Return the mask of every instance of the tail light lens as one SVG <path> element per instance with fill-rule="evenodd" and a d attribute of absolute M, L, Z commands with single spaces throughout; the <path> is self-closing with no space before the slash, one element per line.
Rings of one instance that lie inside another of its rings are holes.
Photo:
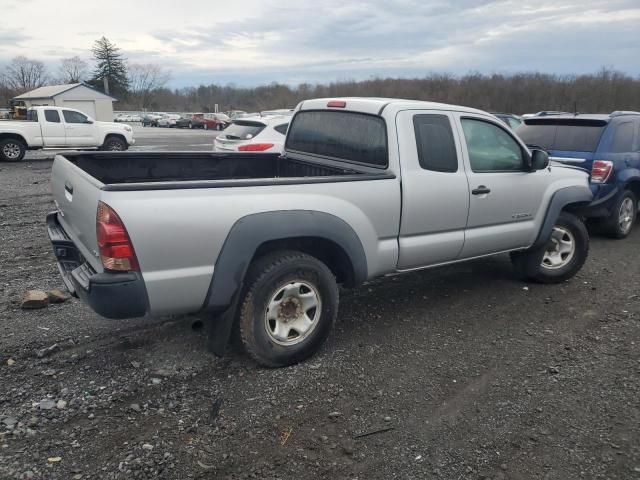
<path fill-rule="evenodd" d="M 250 152 L 253 151 L 253 152 L 258 151 L 265 151 L 273 147 L 275 145 L 272 143 L 254 143 L 256 144 L 251 144 L 243 145 L 238 147 L 238 151 Z"/>
<path fill-rule="evenodd" d="M 131 241 L 123 223 L 119 217 L 113 209 L 103 202 L 99 202 L 97 210 L 96 223 L 96 227 L 97 241 L 101 260 L 104 268 L 109 271 L 126 271 L 139 270 L 139 265 Z"/>
<path fill-rule="evenodd" d="M 609 177 L 613 168 L 613 162 L 609 161 L 597 160 L 593 162 L 591 174 L 591 181 L 594 183 L 605 183 Z"/>

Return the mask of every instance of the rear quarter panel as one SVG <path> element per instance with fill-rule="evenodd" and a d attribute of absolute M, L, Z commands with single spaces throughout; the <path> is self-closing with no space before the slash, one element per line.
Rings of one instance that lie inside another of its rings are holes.
<path fill-rule="evenodd" d="M 264 212 L 295 210 L 307 210 L 328 213 L 343 220 L 352 227 L 360 239 L 364 248 L 370 277 L 395 270 L 398 256 L 397 237 L 400 219 L 400 178 L 378 180 L 311 184 L 195 189 L 136 191 L 103 191 L 103 200 L 115 209 L 125 224 L 134 246 L 148 293 L 152 314 L 178 314 L 198 311 L 203 305 L 214 271 L 215 262 L 233 225 L 244 216 Z"/>

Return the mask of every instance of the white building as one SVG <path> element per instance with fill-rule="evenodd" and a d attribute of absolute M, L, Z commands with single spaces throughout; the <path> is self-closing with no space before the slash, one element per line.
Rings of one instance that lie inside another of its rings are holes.
<path fill-rule="evenodd" d="M 114 117 L 113 112 L 113 102 L 118 100 L 112 97 L 81 83 L 58 85 L 41 87 L 13 98 L 14 101 L 23 101 L 26 107 L 39 106 L 51 106 L 66 107 L 76 109 L 99 121 L 113 121 Z"/>

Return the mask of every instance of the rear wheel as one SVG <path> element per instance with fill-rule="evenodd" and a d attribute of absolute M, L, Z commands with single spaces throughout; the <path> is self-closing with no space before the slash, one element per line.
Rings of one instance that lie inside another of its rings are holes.
<path fill-rule="evenodd" d="M 558 283 L 573 277 L 582 267 L 588 255 L 589 245 L 589 239 L 587 230 L 583 222 L 576 216 L 567 212 L 562 212 L 556 221 L 547 244 L 540 248 L 523 252 L 512 252 L 511 258 L 517 273 L 523 278 L 541 283 Z"/>
<path fill-rule="evenodd" d="M 314 257 L 296 251 L 279 251 L 261 258 L 250 267 L 238 319 L 239 336 L 246 351 L 256 362 L 267 367 L 281 367 L 297 363 L 309 357 L 319 349 L 329 335 L 337 316 L 339 296 L 335 277 L 326 265 Z"/>
<path fill-rule="evenodd" d="M 24 143 L 18 140 L 11 138 L 0 141 L 0 159 L 4 161 L 11 162 L 17 162 L 23 159 L 26 153 L 26 147 Z"/>
<path fill-rule="evenodd" d="M 128 147 L 126 142 L 122 139 L 118 137 L 108 137 L 101 148 L 101 150 L 108 151 L 125 151 Z"/>
<path fill-rule="evenodd" d="M 638 202 L 633 192 L 625 190 L 614 207 L 612 214 L 603 224 L 604 232 L 613 238 L 620 239 L 626 238 L 631 232 L 633 228 L 636 219 Z"/>

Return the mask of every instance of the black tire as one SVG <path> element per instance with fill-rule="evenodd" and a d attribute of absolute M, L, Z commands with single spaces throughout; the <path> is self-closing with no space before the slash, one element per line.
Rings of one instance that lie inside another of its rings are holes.
<path fill-rule="evenodd" d="M 128 149 L 128 145 L 124 140 L 119 137 L 112 137 L 107 138 L 101 148 L 101 150 L 106 151 L 124 151 Z"/>
<path fill-rule="evenodd" d="M 538 249 L 521 252 L 511 252 L 511 259 L 516 272 L 521 278 L 541 283 L 560 283 L 574 276 L 583 266 L 588 256 L 589 246 L 589 237 L 585 224 L 576 216 L 567 212 L 561 212 L 554 226 L 554 232 L 546 245 Z M 572 255 L 568 254 L 564 258 L 557 250 L 560 240 L 571 241 L 573 246 Z M 559 260 L 561 264 L 554 266 L 545 255 L 548 252 Z"/>
<path fill-rule="evenodd" d="M 339 295 L 335 277 L 326 265 L 312 256 L 297 251 L 279 251 L 265 256 L 257 260 L 248 271 L 240 306 L 237 326 L 240 339 L 245 351 L 260 365 L 271 368 L 282 367 L 300 362 L 314 354 L 322 345 L 328 336 L 335 322 L 338 310 Z M 279 325 L 294 324 L 296 319 L 286 320 L 289 313 L 300 316 L 313 316 L 313 324 L 305 334 L 298 334 L 293 327 L 288 333 L 284 343 L 278 342 L 274 337 L 276 319 L 268 319 L 268 306 L 272 300 L 276 301 L 279 294 L 287 288 L 294 288 L 299 283 L 303 285 L 296 291 L 302 295 L 312 295 L 320 305 L 319 309 L 311 307 L 304 312 L 300 309 L 300 297 L 283 295 L 280 300 L 278 316 L 285 315 L 285 320 L 281 320 Z M 310 290 L 307 286 L 311 286 L 315 290 Z"/>
<path fill-rule="evenodd" d="M 604 221 L 602 225 L 602 229 L 605 234 L 615 239 L 625 239 L 631 232 L 635 223 L 638 211 L 638 201 L 633 191 L 625 190 L 616 203 L 613 209 L 611 216 Z M 627 215 L 631 217 L 630 223 L 626 224 L 621 223 L 622 209 L 631 209 L 631 212 Z"/>
<path fill-rule="evenodd" d="M 0 141 L 0 160 L 8 162 L 16 162 L 21 161 L 24 157 L 26 153 L 26 145 L 22 141 L 12 138 L 8 138 Z"/>

